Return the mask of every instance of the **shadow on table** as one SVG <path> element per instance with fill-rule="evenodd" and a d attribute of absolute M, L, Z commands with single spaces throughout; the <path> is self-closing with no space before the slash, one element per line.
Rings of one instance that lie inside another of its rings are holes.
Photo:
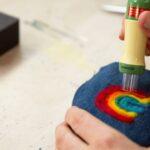
<path fill-rule="evenodd" d="M 6 53 L 1 56 L 0 57 L 0 77 L 5 75 L 10 72 L 11 72 L 11 70 L 15 69 L 21 62 L 22 61 L 21 46 L 19 45 L 15 47 Z"/>

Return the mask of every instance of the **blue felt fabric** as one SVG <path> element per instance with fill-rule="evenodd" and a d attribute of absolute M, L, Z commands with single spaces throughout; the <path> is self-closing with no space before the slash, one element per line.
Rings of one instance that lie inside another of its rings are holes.
<path fill-rule="evenodd" d="M 111 126 L 115 128 L 124 134 L 129 138 L 135 142 L 143 146 L 150 146 L 150 107 L 147 108 L 143 114 L 138 116 L 133 123 L 130 124 L 119 121 L 112 117 L 98 110 L 95 105 L 95 98 L 99 92 L 109 85 L 121 85 L 122 79 L 122 75 L 119 71 L 118 67 L 118 63 L 113 63 L 111 64 L 106 66 L 100 69 L 101 70 L 88 81 L 81 86 L 77 91 L 74 97 L 73 101 L 73 105 L 88 111 L 89 112 L 93 115 L 106 123 Z M 146 92 L 150 93 L 150 71 L 145 71 L 144 75 L 140 76 L 139 85 L 139 89 Z"/>

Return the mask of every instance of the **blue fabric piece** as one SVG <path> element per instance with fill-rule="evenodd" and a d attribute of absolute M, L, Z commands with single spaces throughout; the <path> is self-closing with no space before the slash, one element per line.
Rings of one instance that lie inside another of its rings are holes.
<path fill-rule="evenodd" d="M 73 101 L 73 105 L 83 109 L 87 111 L 107 124 L 113 127 L 118 130 L 122 133 L 126 135 L 128 138 L 141 145 L 146 147 L 150 145 L 150 107 L 146 107 L 146 108 L 143 114 L 139 115 L 135 120 L 135 121 L 130 124 L 119 121 L 105 113 L 102 112 L 96 108 L 95 103 L 95 99 L 98 93 L 105 88 L 110 85 L 121 85 L 122 81 L 122 74 L 120 73 L 118 67 L 119 69 L 118 63 L 113 63 L 111 64 L 106 66 L 100 69 L 101 70 L 88 81 L 81 86 L 77 91 L 74 97 Z M 148 93 L 150 93 L 150 71 L 145 71 L 145 73 L 144 74 L 140 76 L 139 83 L 139 89 Z"/>

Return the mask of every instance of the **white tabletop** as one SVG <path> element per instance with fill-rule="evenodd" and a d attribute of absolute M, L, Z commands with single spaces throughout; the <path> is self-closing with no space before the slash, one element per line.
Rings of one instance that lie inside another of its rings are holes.
<path fill-rule="evenodd" d="M 100 0 L 38 0 L 0 0 L 0 9 L 4 12 L 19 17 L 21 22 L 20 34 L 21 34 L 20 46 L 12 50 L 0 58 L 0 150 L 53 150 L 55 138 L 54 135 L 55 128 L 61 121 L 62 123 L 66 110 L 70 107 L 75 92 L 79 86 L 97 72 L 101 66 L 105 65 L 114 61 L 118 61 L 122 53 L 122 42 L 119 41 L 118 34 L 121 24 L 121 18 L 123 17 L 116 14 L 109 14 L 100 10 Z"/>

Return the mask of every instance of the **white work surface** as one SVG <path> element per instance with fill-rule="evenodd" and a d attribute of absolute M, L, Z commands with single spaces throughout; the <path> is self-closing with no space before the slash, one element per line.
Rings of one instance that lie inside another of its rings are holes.
<path fill-rule="evenodd" d="M 101 0 L 12 0 L 0 0 L 0 9 L 4 12 L 19 17 L 21 22 L 20 35 L 20 46 L 14 49 L 0 58 L 0 150 L 53 150 L 55 143 L 55 129 L 58 124 L 62 122 L 66 111 L 70 106 L 75 92 L 80 85 L 87 80 L 97 72 L 101 66 L 105 65 L 114 61 L 118 61 L 122 53 L 122 44 L 117 37 L 121 26 L 121 20 L 122 16 L 115 14 L 111 14 L 101 11 L 100 6 Z"/>

